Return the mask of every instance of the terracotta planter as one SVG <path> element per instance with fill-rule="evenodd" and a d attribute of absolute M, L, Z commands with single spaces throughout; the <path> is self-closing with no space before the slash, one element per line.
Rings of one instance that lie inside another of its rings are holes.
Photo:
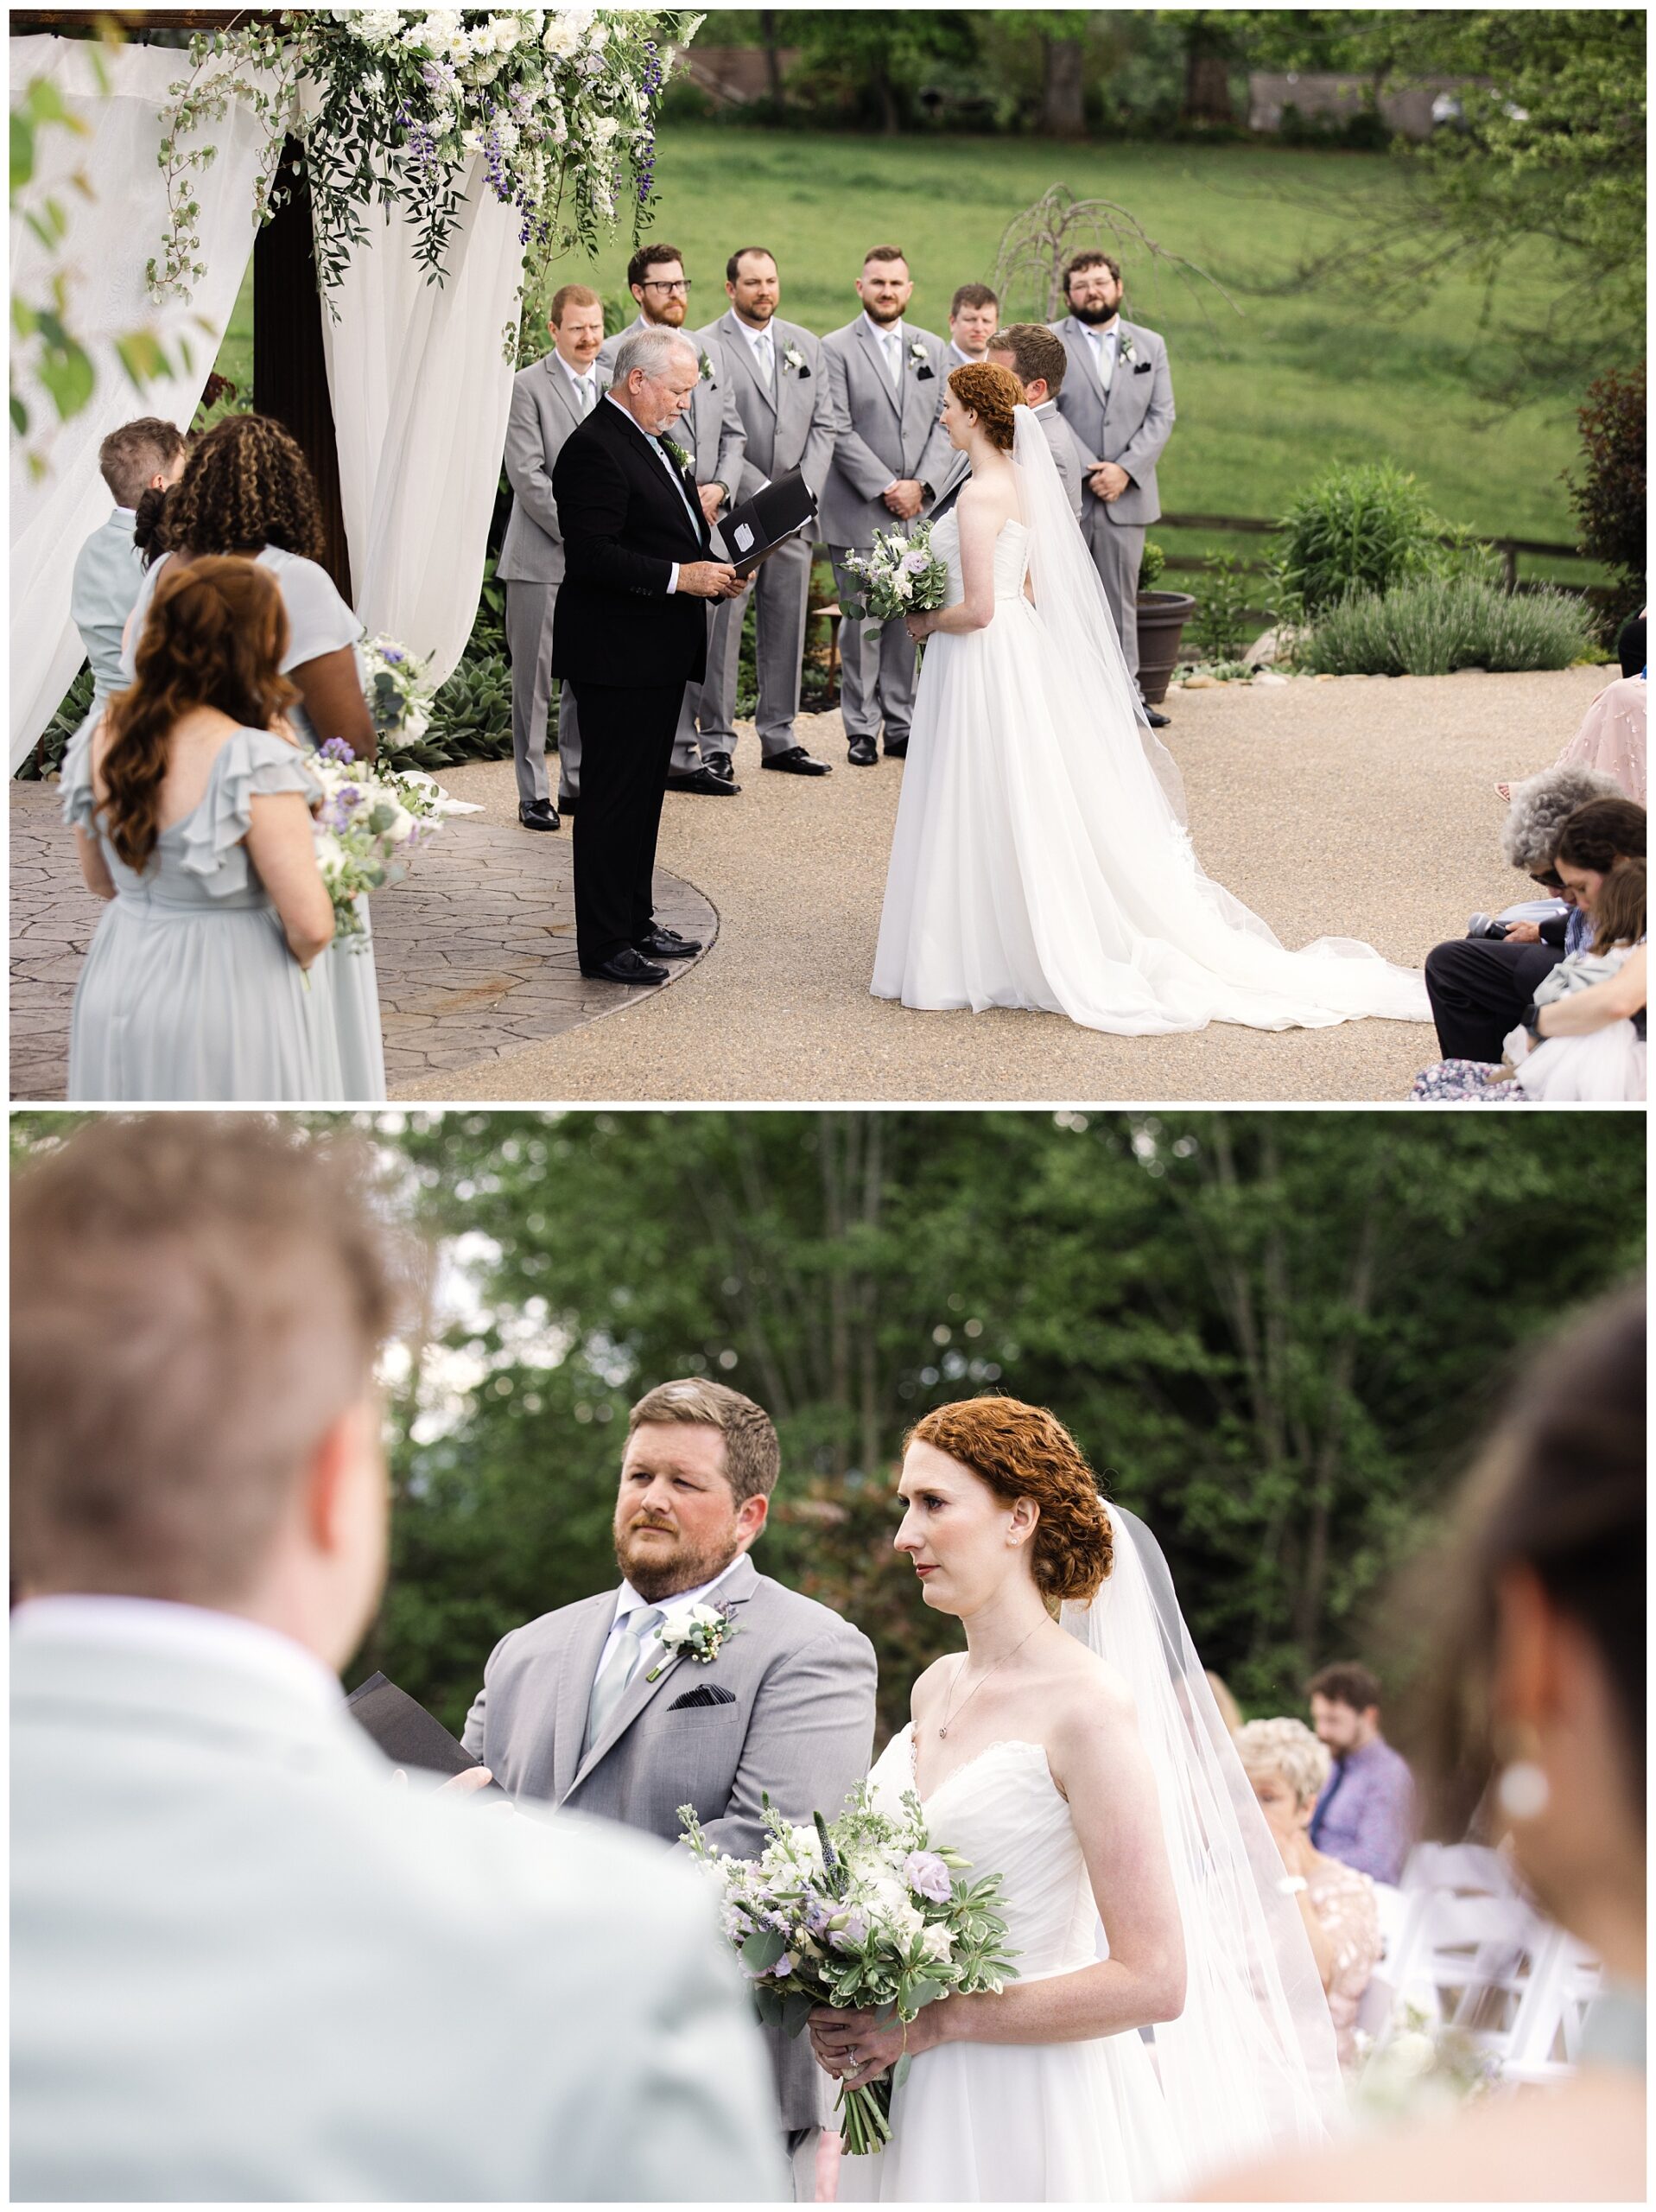
<path fill-rule="evenodd" d="M 1164 699 L 1178 660 L 1183 630 L 1196 611 L 1197 601 L 1193 595 L 1179 591 L 1140 591 L 1137 600 L 1137 632 L 1141 693 L 1145 703 L 1158 706 Z"/>

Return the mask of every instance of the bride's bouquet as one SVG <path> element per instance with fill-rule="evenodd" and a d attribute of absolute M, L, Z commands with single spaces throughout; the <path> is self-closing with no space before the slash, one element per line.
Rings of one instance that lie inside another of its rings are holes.
<path fill-rule="evenodd" d="M 906 613 L 936 611 L 947 604 L 949 577 L 946 561 L 930 549 L 930 524 L 922 524 L 910 535 L 900 531 L 876 532 L 873 548 L 868 555 L 847 554 L 843 565 L 860 580 L 863 588 L 856 598 L 843 594 L 841 605 L 845 616 L 876 626 Z"/>
<path fill-rule="evenodd" d="M 330 739 L 308 756 L 308 763 L 324 786 L 324 798 L 315 815 L 314 831 L 317 861 L 335 913 L 335 940 L 358 950 L 368 932 L 357 900 L 397 880 L 406 855 L 436 834 L 448 812 L 475 810 L 449 799 L 433 779 L 419 772 L 391 770 L 357 759 L 344 741 Z"/>
<path fill-rule="evenodd" d="M 923 2006 L 955 1993 L 998 1992 L 1015 1971 L 1003 1944 L 1007 1925 L 999 1913 L 1000 1876 L 964 1879 L 970 1863 L 946 1847 L 932 1847 L 918 1796 L 905 1792 L 899 1816 L 879 1809 L 865 1783 L 832 1824 L 816 1812 L 810 1825 L 793 1826 L 765 1802 L 769 1843 L 757 1861 L 732 1859 L 710 1847 L 690 1806 L 678 1813 L 691 1853 L 722 1885 L 722 1929 L 752 1982 L 761 2019 L 798 2036 L 816 2007 L 867 2009 L 910 2022 Z M 910 2063 L 904 2056 L 891 2074 L 840 2097 L 845 2151 L 854 2155 L 879 2150 L 891 2139 L 889 2105 Z"/>

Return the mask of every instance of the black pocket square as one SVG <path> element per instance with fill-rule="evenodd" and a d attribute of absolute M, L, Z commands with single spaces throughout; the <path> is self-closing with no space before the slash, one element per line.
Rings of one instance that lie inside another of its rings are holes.
<path fill-rule="evenodd" d="M 922 364 L 917 367 L 917 381 L 934 380 L 934 371 L 928 364 Z"/>
<path fill-rule="evenodd" d="M 795 373 L 800 380 L 809 380 L 812 373 L 809 366 L 803 364 Z"/>
<path fill-rule="evenodd" d="M 734 1694 L 717 1684 L 703 1683 L 680 1697 L 669 1707 L 669 1711 L 710 1707 L 736 1703 Z"/>
<path fill-rule="evenodd" d="M 1153 365 L 1148 361 L 1135 364 L 1134 374 L 1143 374 L 1151 372 Z"/>

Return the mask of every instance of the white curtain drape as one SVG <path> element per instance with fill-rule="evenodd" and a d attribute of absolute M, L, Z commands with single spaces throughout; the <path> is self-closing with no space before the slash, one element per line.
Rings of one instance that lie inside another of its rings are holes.
<path fill-rule="evenodd" d="M 415 230 L 397 211 L 369 210 L 367 247 L 358 249 L 333 300 L 338 321 L 323 308 L 324 341 L 356 608 L 370 635 L 386 634 L 431 664 L 432 677 L 441 683 L 458 664 L 474 620 L 510 405 L 513 372 L 504 357 L 504 331 L 514 321 L 523 262 L 518 216 L 487 190 L 481 160 L 473 164 L 449 245 L 442 284 L 431 283 L 414 257 Z"/>
<path fill-rule="evenodd" d="M 29 302 L 42 300 L 54 258 L 73 270 L 69 324 L 93 359 L 98 379 L 90 404 L 51 435 L 47 474 L 33 479 L 13 436 L 10 493 L 11 668 L 10 766 L 15 770 L 44 730 L 84 655 L 69 613 L 73 563 L 83 541 L 106 518 L 112 503 L 97 468 L 97 449 L 110 430 L 140 415 L 156 415 L 186 428 L 198 404 L 244 277 L 257 229 L 253 189 L 269 132 L 252 110 L 239 104 L 206 130 L 218 157 L 198 178 L 199 229 L 206 270 L 190 304 L 156 308 L 145 294 L 145 263 L 161 251 L 167 224 L 164 182 L 157 162 L 161 112 L 187 64 L 181 51 L 129 44 L 106 57 L 110 94 L 98 92 L 87 41 L 34 35 L 10 40 L 12 99 L 35 78 L 47 77 L 88 130 L 86 137 L 51 125 L 36 135 L 36 175 L 22 202 L 35 207 L 49 188 L 69 216 L 67 240 L 51 257 L 15 211 L 10 220 L 11 289 Z M 191 369 L 135 390 L 112 349 L 115 335 L 151 326 L 174 358 L 177 338 L 188 339 Z M 45 394 L 24 391 L 33 424 L 55 419 Z M 94 196 L 86 200 L 69 180 L 83 171 Z"/>

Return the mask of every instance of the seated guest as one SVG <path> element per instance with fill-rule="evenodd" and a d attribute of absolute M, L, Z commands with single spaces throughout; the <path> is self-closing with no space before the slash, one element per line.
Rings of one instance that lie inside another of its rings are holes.
<path fill-rule="evenodd" d="M 1500 1063 L 1506 1038 L 1532 997 L 1537 984 L 1567 952 L 1585 950 L 1589 936 L 1585 918 L 1570 912 L 1545 922 L 1520 921 L 1503 926 L 1500 937 L 1477 936 L 1439 944 L 1426 957 L 1425 978 L 1443 1058 Z M 1503 854 L 1511 864 L 1530 874 L 1547 891 L 1568 898 L 1551 862 L 1564 823 L 1583 805 L 1609 800 L 1621 810 L 1613 817 L 1623 856 L 1643 857 L 1645 851 L 1645 811 L 1617 796 L 1610 778 L 1575 765 L 1546 771 L 1518 787 L 1502 837 Z"/>
<path fill-rule="evenodd" d="M 1506 1828 L 1519 1874 L 1546 1914 L 1598 1955 L 1605 1980 L 1586 2017 L 1576 2067 L 1557 2085 L 1475 2098 L 1445 2117 L 1436 2105 L 1383 2131 L 1216 2178 L 1198 2193 L 1212 2202 L 1566 2203 L 1646 2201 L 1646 1350 L 1643 1291 L 1608 1301 L 1529 1368 L 1523 1389 L 1462 1496 L 1449 1545 L 1431 1547 L 1425 1601 L 1407 1606 L 1432 1622 L 1419 1705 L 1431 1833 L 1450 1842 Z"/>
<path fill-rule="evenodd" d="M 1418 1077 L 1412 1096 L 1419 1101 L 1494 1103 L 1576 1101 L 1627 1102 L 1646 1097 L 1646 862 L 1620 860 L 1607 875 L 1577 866 L 1562 851 L 1558 864 L 1593 930 L 1589 949 L 1567 955 L 1538 985 L 1534 1000 L 1508 1042 L 1507 1060 L 1498 1067 L 1465 1062 L 1441 1062 Z"/>
<path fill-rule="evenodd" d="M 783 2194 L 763 2048 L 701 1876 L 612 1823 L 482 1810 L 460 1793 L 408 1789 L 347 1713 L 337 1678 L 373 1618 L 384 1576 L 389 1495 L 376 1362 L 422 1272 L 386 1235 L 366 1154 L 262 1117 L 174 1115 L 96 1121 L 16 1182 L 12 1213 L 12 1561 L 23 1599 L 12 1618 L 11 2192 L 29 2201 L 476 2202 L 772 2199 Z"/>
<path fill-rule="evenodd" d="M 123 687 L 122 634 L 143 583 L 143 567 L 134 537 L 138 510 L 146 493 L 163 493 L 182 476 L 187 449 L 184 436 L 170 422 L 154 417 L 136 419 L 111 432 L 99 447 L 98 467 L 116 504 L 111 517 L 85 543 L 74 563 L 71 612 L 92 670 L 94 687 L 91 712 L 96 716 L 111 694 Z"/>
<path fill-rule="evenodd" d="M 989 344 L 988 359 L 993 365 L 1008 368 L 1022 385 L 1025 398 L 1044 434 L 1066 495 L 1077 520 L 1081 519 L 1086 460 L 1072 430 L 1056 404 L 1063 385 L 1069 355 L 1062 340 L 1044 325 L 1019 322 L 997 333 Z"/>
<path fill-rule="evenodd" d="M 1370 1877 L 1315 1849 L 1307 1833 L 1319 1791 L 1328 1777 L 1331 1761 L 1328 1749 L 1299 1719 L 1284 1718 L 1247 1722 L 1234 1735 L 1238 1754 L 1285 1863 L 1285 1883 L 1296 1895 L 1333 2020 L 1341 2064 L 1348 2069 L 1355 2063 L 1355 2033 L 1359 2005 L 1383 1948 L 1374 1885 Z"/>
<path fill-rule="evenodd" d="M 1380 1722 L 1380 1683 L 1369 1669 L 1355 1662 L 1341 1662 L 1322 1669 L 1305 1687 L 1316 1735 L 1333 1755 L 1333 1770 L 1317 1800 L 1310 1825 L 1310 1839 L 1314 1847 L 1384 1883 L 1397 1885 L 1415 1838 L 1414 1786 L 1407 1764 L 1381 1736 Z"/>
<path fill-rule="evenodd" d="M 1622 796 L 1643 806 L 1646 795 L 1646 752 L 1647 682 L 1640 668 L 1608 683 L 1589 705 L 1577 731 L 1555 764 L 1559 769 L 1574 764 L 1607 775 Z M 1502 798 L 1511 799 L 1511 785 L 1502 782 L 1495 787 Z"/>

